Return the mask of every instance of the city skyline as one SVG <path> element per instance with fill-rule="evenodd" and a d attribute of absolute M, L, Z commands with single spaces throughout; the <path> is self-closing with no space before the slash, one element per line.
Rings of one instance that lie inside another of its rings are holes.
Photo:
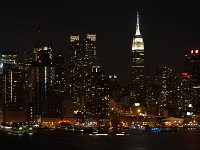
<path fill-rule="evenodd" d="M 98 140 L 102 141 L 102 137 L 99 140 L 97 136 L 110 136 L 105 140 L 111 139 L 113 143 L 104 146 L 114 149 L 146 148 L 144 139 L 152 139 L 147 136 L 159 133 L 157 140 L 150 146 L 147 142 L 147 147 L 153 148 L 152 145 L 160 145 L 159 150 L 166 146 L 169 150 L 167 139 L 162 138 L 165 134 L 172 133 L 179 136 L 173 136 L 172 140 L 182 137 L 184 132 L 189 136 L 176 142 L 178 146 L 176 149 L 180 149 L 180 141 L 194 141 L 184 147 L 199 147 L 193 139 L 188 137 L 199 134 L 200 120 L 200 47 L 199 39 L 200 26 L 198 9 L 194 9 L 194 2 L 188 5 L 171 3 L 167 4 L 150 2 L 148 3 L 131 0 L 109 0 L 94 1 L 90 0 L 80 1 L 65 1 L 59 2 L 54 0 L 34 1 L 16 0 L 12 2 L 5 2 L 0 4 L 0 16 L 1 20 L 0 37 L 0 136 L 9 150 L 10 136 L 14 147 L 44 149 L 52 147 L 57 147 L 73 149 L 79 148 L 106 149 L 98 145 Z M 120 138 L 114 139 L 117 135 L 124 136 L 130 136 L 130 140 L 126 137 L 124 144 Z M 86 141 L 90 141 L 93 135 L 95 140 L 94 145 L 90 145 Z M 83 142 L 80 138 L 70 139 L 75 136 L 84 137 Z M 136 135 L 143 135 L 137 141 Z M 12 141 L 20 136 L 19 141 Z M 131 144 L 127 144 L 127 139 Z M 164 141 L 165 145 L 160 141 Z"/>
<path fill-rule="evenodd" d="M 53 41 L 53 51 L 63 51 L 67 56 L 69 49 L 69 34 L 79 34 L 83 37 L 87 33 L 95 33 L 97 36 L 97 54 L 98 62 L 104 70 L 117 74 L 122 85 L 127 85 L 131 72 L 131 51 L 132 41 L 135 33 L 136 21 L 136 12 L 140 11 L 140 29 L 144 39 L 145 63 L 145 69 L 146 73 L 154 74 L 157 66 L 161 65 L 168 64 L 175 69 L 175 72 L 183 72 L 184 53 L 187 49 L 200 47 L 199 42 L 199 28 L 200 23 L 198 20 L 200 13 L 192 5 L 180 7 L 177 5 L 170 6 L 169 4 L 166 6 L 159 4 L 155 5 L 151 4 L 128 1 L 108 1 L 110 2 L 102 1 L 94 2 L 90 1 L 78 2 L 63 2 L 49 1 L 41 2 L 33 1 L 27 2 L 23 0 L 19 0 L 12 3 L 4 3 L 1 7 L 1 27 L 0 31 L 1 35 L 0 42 L 0 46 L 1 50 L 13 50 L 33 52 L 34 45 L 34 41 L 36 38 L 38 28 L 41 28 L 44 32 L 46 38 Z"/>

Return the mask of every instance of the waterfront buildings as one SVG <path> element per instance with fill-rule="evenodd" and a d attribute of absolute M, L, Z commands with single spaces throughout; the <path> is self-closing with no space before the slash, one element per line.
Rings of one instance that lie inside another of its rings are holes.
<path fill-rule="evenodd" d="M 78 121 L 89 122 L 95 118 L 101 124 L 103 124 L 111 119 L 110 114 L 116 114 L 121 117 L 128 116 L 150 115 L 169 116 L 190 117 L 194 114 L 198 114 L 200 109 L 199 90 L 199 69 L 199 50 L 190 50 L 185 53 L 185 72 L 176 74 L 171 66 L 167 65 L 161 65 L 157 70 L 157 74 L 151 77 L 144 74 L 144 44 L 143 37 L 140 31 L 139 13 L 137 13 L 137 19 L 135 35 L 133 39 L 131 58 L 131 73 L 130 90 L 124 95 L 124 89 L 117 83 L 118 75 L 106 72 L 97 63 L 97 47 L 96 34 L 87 34 L 83 36 L 77 35 L 70 35 L 69 40 L 69 71 L 65 67 L 65 56 L 58 53 L 53 53 L 52 46 L 40 40 L 35 43 L 35 47 L 33 52 L 34 56 L 32 60 L 25 52 L 23 62 L 16 62 L 16 54 L 2 54 L 0 60 L 0 97 L 1 99 L 0 108 L 3 108 L 4 116 L 8 120 L 9 116 L 7 112 L 11 111 L 14 115 L 18 111 L 21 116 L 25 116 L 20 120 L 36 121 L 41 122 L 42 118 L 46 123 L 49 118 L 62 118 L 66 117 L 70 118 L 75 117 Z M 13 120 L 18 117 L 12 117 Z"/>

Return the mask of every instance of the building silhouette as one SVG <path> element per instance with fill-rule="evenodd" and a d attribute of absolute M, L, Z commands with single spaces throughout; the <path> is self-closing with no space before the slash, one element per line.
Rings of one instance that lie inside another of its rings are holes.
<path fill-rule="evenodd" d="M 52 65 L 52 49 L 51 47 L 47 47 L 45 44 L 41 44 L 41 43 L 39 40 L 34 49 L 35 57 L 35 61 L 33 61 L 31 66 L 32 82 L 32 96 L 31 103 L 33 107 L 33 115 L 30 116 L 30 120 L 35 120 L 40 121 L 41 117 L 43 117 L 47 115 L 49 111 L 48 109 L 51 109 L 51 104 L 54 102 L 49 103 L 48 98 L 48 97 L 50 93 L 50 87 L 52 84 L 54 76 L 53 72 L 54 73 Z M 52 97 L 51 100 L 52 102 Z"/>

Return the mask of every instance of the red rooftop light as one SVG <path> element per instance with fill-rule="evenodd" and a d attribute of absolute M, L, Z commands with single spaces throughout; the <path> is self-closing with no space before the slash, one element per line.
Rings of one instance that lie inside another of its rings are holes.
<path fill-rule="evenodd" d="M 190 75 L 188 73 L 184 72 L 183 71 L 182 76 L 184 76 L 184 77 L 189 79 L 190 77 Z"/>
<path fill-rule="evenodd" d="M 187 76 L 189 74 L 185 72 L 182 73 L 183 76 Z"/>

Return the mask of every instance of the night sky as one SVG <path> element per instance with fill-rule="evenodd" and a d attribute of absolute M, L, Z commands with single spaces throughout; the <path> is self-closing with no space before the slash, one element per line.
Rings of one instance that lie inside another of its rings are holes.
<path fill-rule="evenodd" d="M 46 39 L 53 41 L 53 47 L 54 51 L 62 51 L 68 58 L 69 42 L 68 44 L 70 34 L 79 34 L 83 36 L 87 33 L 97 33 L 97 49 L 98 61 L 103 70 L 117 74 L 122 85 L 127 85 L 130 76 L 131 60 L 131 49 L 133 37 L 135 33 L 136 17 L 136 11 L 138 10 L 140 14 L 140 29 L 143 36 L 145 47 L 145 70 L 147 74 L 154 74 L 158 65 L 168 64 L 173 67 L 177 73 L 183 71 L 184 51 L 191 48 L 200 49 L 200 5 L 193 3 L 163 3 L 144 2 L 132 0 L 90 0 L 82 0 L 78 1 L 72 0 L 47 0 L 17 0 L 11 1 L 1 2 L 0 9 L 0 50 L 18 50 L 19 52 L 26 51 L 32 52 L 34 45 L 34 40 L 36 40 L 37 34 L 37 30 L 40 28 L 43 32 Z"/>

